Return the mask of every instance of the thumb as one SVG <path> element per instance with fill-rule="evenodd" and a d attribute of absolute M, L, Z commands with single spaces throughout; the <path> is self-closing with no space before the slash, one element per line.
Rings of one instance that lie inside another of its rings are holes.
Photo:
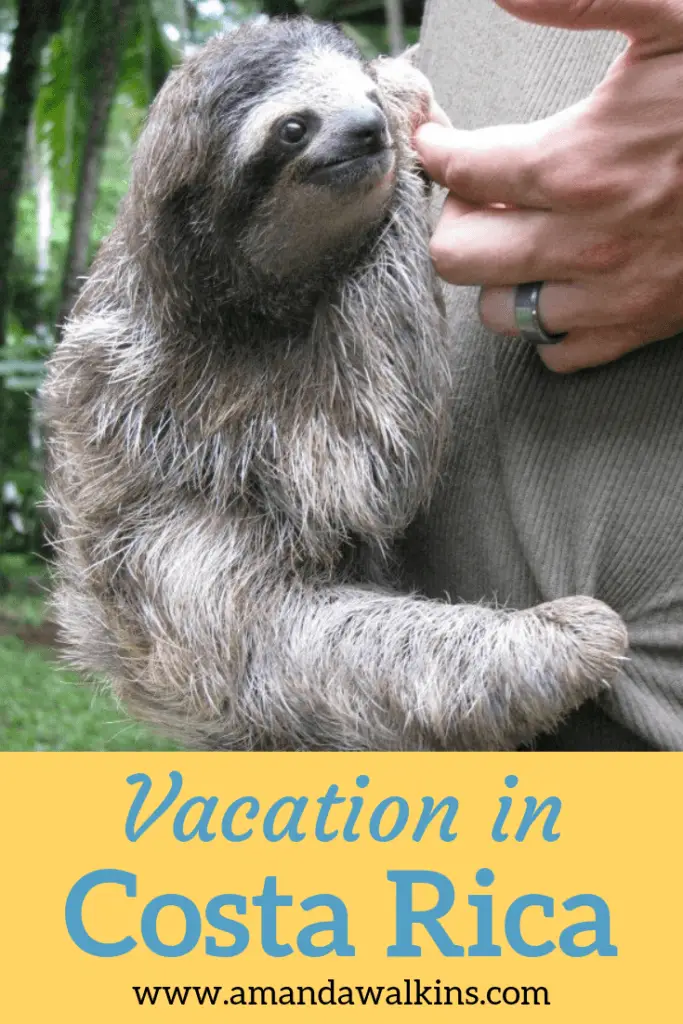
<path fill-rule="evenodd" d="M 528 124 L 496 126 L 469 131 L 459 130 L 429 121 L 419 128 L 414 136 L 414 145 L 425 169 L 432 179 L 467 202 L 484 205 L 497 203 L 536 208 L 545 208 L 551 205 L 542 187 L 539 155 L 548 150 L 543 140 L 557 120 L 557 114 L 554 118 Z"/>
<path fill-rule="evenodd" d="M 659 37 L 665 34 L 670 35 L 673 28 L 679 37 L 683 38 L 683 0 L 608 0 L 494 0 L 499 6 L 517 18 L 539 24 L 574 29 L 607 29 L 619 31 L 634 39 Z"/>

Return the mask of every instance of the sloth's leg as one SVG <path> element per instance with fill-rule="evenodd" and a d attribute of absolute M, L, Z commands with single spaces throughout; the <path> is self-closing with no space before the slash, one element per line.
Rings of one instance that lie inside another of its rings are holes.
<path fill-rule="evenodd" d="M 264 729 L 272 735 L 275 746 L 285 741 L 304 747 L 355 749 L 509 749 L 533 738 L 606 684 L 615 674 L 626 646 L 626 630 L 618 616 L 602 603 L 587 597 L 566 598 L 525 611 L 503 611 L 475 605 L 452 605 L 359 588 L 340 587 L 329 591 L 295 591 L 279 595 L 263 634 L 266 645 L 256 649 L 250 669 L 260 681 L 259 706 Z"/>

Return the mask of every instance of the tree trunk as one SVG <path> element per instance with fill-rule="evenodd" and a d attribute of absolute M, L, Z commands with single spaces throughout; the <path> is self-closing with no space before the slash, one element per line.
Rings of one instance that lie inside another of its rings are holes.
<path fill-rule="evenodd" d="M 40 66 L 42 50 L 52 33 L 58 29 L 61 18 L 62 0 L 19 0 L 17 26 L 14 34 L 5 88 L 3 109 L 0 118 L 0 346 L 5 344 L 6 324 L 10 298 L 9 282 L 23 169 L 26 157 L 31 116 L 40 85 Z"/>
<path fill-rule="evenodd" d="M 69 240 L 62 282 L 61 304 L 57 324 L 59 328 L 70 313 L 81 283 L 81 278 L 87 273 L 91 221 L 97 197 L 109 120 L 115 96 L 123 48 L 136 0 L 111 0 L 105 15 L 105 4 L 97 13 L 97 25 L 93 27 L 102 41 L 96 59 L 99 71 L 91 97 L 88 123 L 80 162 L 78 179 L 72 212 Z"/>
<path fill-rule="evenodd" d="M 389 51 L 392 56 L 397 56 L 402 53 L 405 48 L 404 25 L 402 4 L 401 0 L 384 0 L 385 12 L 388 33 L 389 45 Z"/>
<path fill-rule="evenodd" d="M 52 183 L 49 168 L 49 155 L 45 143 L 38 139 L 35 122 L 32 121 L 29 132 L 29 153 L 30 175 L 36 198 L 37 223 L 36 238 L 36 282 L 43 285 L 49 273 L 50 259 L 50 248 L 52 229 Z"/>

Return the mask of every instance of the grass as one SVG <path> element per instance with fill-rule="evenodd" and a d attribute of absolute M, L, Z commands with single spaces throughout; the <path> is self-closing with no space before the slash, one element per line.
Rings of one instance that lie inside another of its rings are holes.
<path fill-rule="evenodd" d="M 59 750 L 84 751 L 166 750 L 173 749 L 170 743 L 148 733 L 139 726 L 130 722 L 106 694 L 96 692 L 83 685 L 75 674 L 57 665 L 52 650 L 40 647 L 32 647 L 13 637 L 2 637 L 0 641 L 0 750 L 29 751 Z"/>
<path fill-rule="evenodd" d="M 169 741 L 151 733 L 128 719 L 106 692 L 98 692 L 83 683 L 76 674 L 58 663 L 57 655 L 51 648 L 35 645 L 12 635 L 2 635 L 0 639 L 0 750 L 13 751 L 147 751 L 176 749 Z M 45 576 L 41 567 L 18 556 L 0 556 L 0 572 L 10 588 L 0 595 L 0 616 L 8 633 L 7 626 L 16 624 L 17 632 L 24 633 L 23 627 L 39 627 L 45 620 L 45 600 L 36 590 Z"/>

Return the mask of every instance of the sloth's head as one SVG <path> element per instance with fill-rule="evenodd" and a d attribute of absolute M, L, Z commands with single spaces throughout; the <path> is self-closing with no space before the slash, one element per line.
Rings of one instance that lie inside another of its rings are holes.
<path fill-rule="evenodd" d="M 335 29 L 303 18 L 249 25 L 232 34 L 214 39 L 172 75 L 155 103 L 138 148 L 134 168 L 131 206 L 145 223 L 145 232 L 175 254 L 177 261 L 191 264 L 185 271 L 207 274 L 206 261 L 210 253 L 213 269 L 237 263 L 282 281 L 357 245 L 386 216 L 400 171 L 408 159 L 409 113 L 400 89 L 390 94 L 374 66 L 364 62 L 354 44 Z M 424 92 L 413 105 L 424 104 Z"/>

